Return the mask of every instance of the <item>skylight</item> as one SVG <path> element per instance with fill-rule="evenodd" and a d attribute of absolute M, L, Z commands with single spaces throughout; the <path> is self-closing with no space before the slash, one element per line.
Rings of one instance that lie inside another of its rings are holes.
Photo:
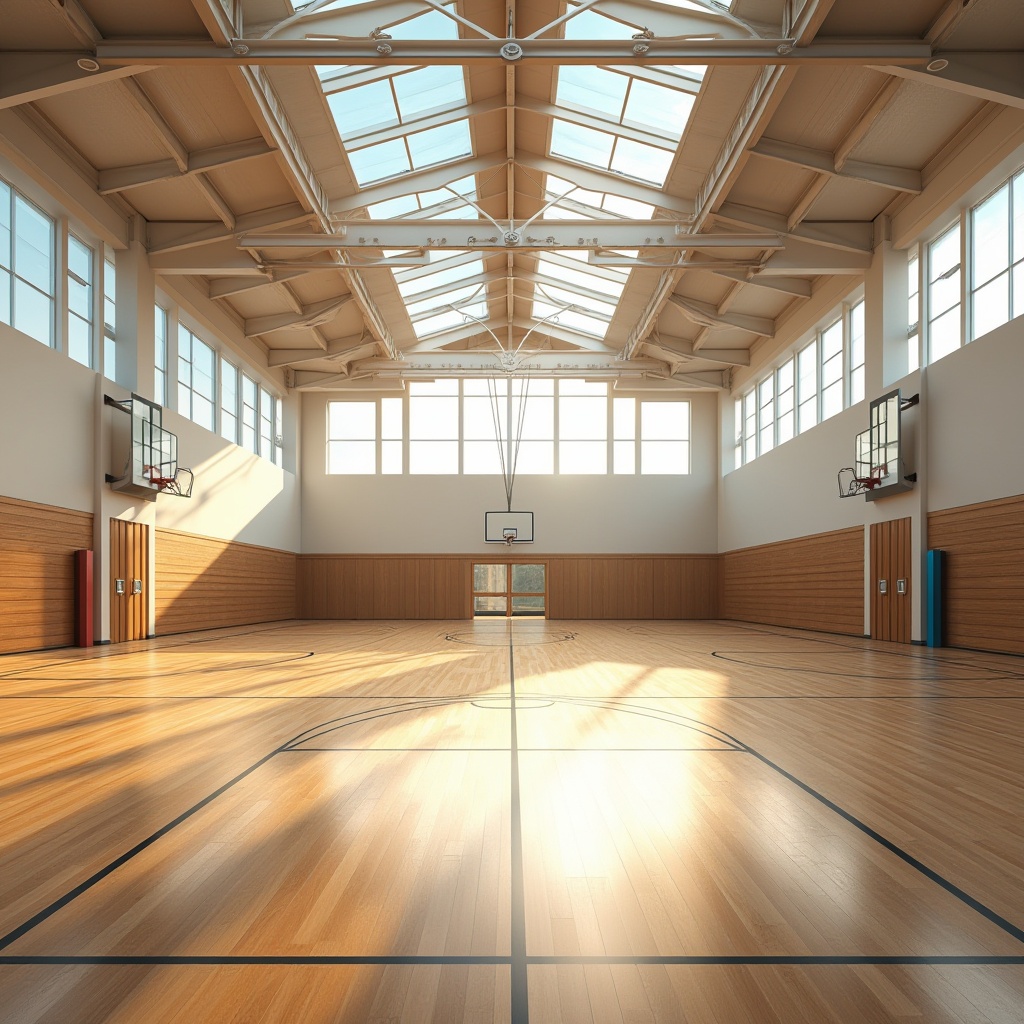
<path fill-rule="evenodd" d="M 587 252 L 572 250 L 545 253 L 538 259 L 536 273 L 545 280 L 536 282 L 531 314 L 537 320 L 557 314 L 557 323 L 561 326 L 603 339 L 615 311 L 615 304 L 623 291 L 627 274 L 617 268 L 593 268 L 587 263 Z M 567 310 L 567 305 L 580 307 Z"/>
<path fill-rule="evenodd" d="M 629 219 L 648 219 L 653 216 L 655 209 L 653 205 L 613 194 L 582 189 L 574 186 L 572 182 L 548 173 L 545 182 L 545 201 L 569 194 L 563 202 L 580 205 L 607 212 Z M 579 217 L 581 213 L 570 206 L 557 205 L 550 208 L 544 215 L 555 219 L 569 219 Z"/>
<path fill-rule="evenodd" d="M 660 186 L 664 183 L 675 154 L 673 150 L 666 150 L 580 125 L 558 118 L 553 118 L 550 151 L 552 155 L 625 175 Z"/>
<path fill-rule="evenodd" d="M 475 178 L 471 175 L 450 183 L 447 189 L 438 189 L 410 194 L 372 205 L 367 208 L 372 219 L 414 219 L 419 215 L 440 218 L 465 217 L 471 219 L 477 217 L 477 212 L 467 204 L 459 202 L 452 192 L 472 199 L 476 198 Z"/>
<path fill-rule="evenodd" d="M 437 127 L 348 152 L 349 159 L 358 184 L 362 186 L 399 175 L 408 171 L 451 161 L 472 154 L 472 146 L 468 118 Z"/>
<path fill-rule="evenodd" d="M 466 103 L 466 94 L 463 70 L 453 66 L 435 66 L 415 69 L 380 80 L 332 93 L 328 96 L 328 103 L 343 139 L 357 137 L 371 129 L 379 129 L 407 123 L 424 114 L 455 109 Z"/>
<path fill-rule="evenodd" d="M 556 105 L 593 113 L 614 124 L 645 129 L 672 141 L 678 141 L 689 117 L 695 97 L 689 92 L 654 83 L 601 67 L 567 66 L 559 69 L 556 96 Z"/>
<path fill-rule="evenodd" d="M 486 285 L 479 280 L 483 274 L 482 258 L 463 252 L 435 252 L 430 252 L 431 266 L 436 264 L 437 269 L 424 272 L 425 268 L 412 268 L 394 273 L 399 291 L 405 301 L 417 337 L 421 338 L 463 325 L 466 321 L 464 314 L 480 319 L 486 319 L 488 314 L 485 296 Z"/>

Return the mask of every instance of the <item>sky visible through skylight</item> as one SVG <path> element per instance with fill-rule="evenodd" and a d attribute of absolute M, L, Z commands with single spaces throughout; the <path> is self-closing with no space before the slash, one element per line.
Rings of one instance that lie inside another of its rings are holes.
<path fill-rule="evenodd" d="M 545 202 L 558 199 L 543 215 L 541 220 L 592 219 L 650 220 L 656 213 L 656 206 L 616 192 L 614 178 L 660 188 L 666 183 L 695 103 L 705 68 L 686 66 L 603 66 L 565 65 L 554 71 L 546 152 L 557 159 L 606 172 L 610 179 L 607 192 L 575 187 L 570 175 L 542 174 Z M 463 112 L 471 101 L 466 70 L 459 66 L 348 65 L 316 68 L 357 185 L 364 188 L 475 155 L 475 124 Z M 629 275 L 629 269 L 591 265 L 586 251 L 565 250 L 538 255 L 533 273 L 516 288 L 517 302 L 525 299 L 531 320 L 550 319 L 565 330 L 604 340 Z M 484 258 L 474 253 L 429 252 L 430 266 L 395 269 L 394 276 L 417 338 L 430 338 L 466 325 L 471 318 L 488 319 Z M 367 205 L 367 214 L 372 220 L 478 219 L 476 179 L 453 170 L 450 187 L 408 192 Z M 629 39 L 644 26 L 629 24 L 587 9 L 566 21 L 559 30 L 568 39 Z M 432 10 L 383 29 L 392 39 L 458 39 L 459 25 L 440 11 Z M 321 10 L 353 7 L 359 0 L 337 0 Z M 695 8 L 685 0 L 659 0 L 669 8 Z"/>

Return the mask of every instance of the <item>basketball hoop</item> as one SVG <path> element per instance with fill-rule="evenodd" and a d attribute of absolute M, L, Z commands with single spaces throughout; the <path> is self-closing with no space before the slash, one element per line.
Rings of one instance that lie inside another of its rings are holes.
<path fill-rule="evenodd" d="M 191 470 L 183 467 L 178 467 L 173 476 L 161 475 L 160 467 L 150 465 L 144 467 L 143 474 L 160 492 L 188 498 L 191 494 L 195 476 Z"/>
<path fill-rule="evenodd" d="M 517 535 L 517 528 L 507 528 L 507 527 L 502 530 L 503 540 L 507 547 L 511 548 L 512 544 L 516 541 Z"/>
<path fill-rule="evenodd" d="M 855 468 L 847 467 L 839 470 L 837 477 L 840 497 L 845 498 L 854 496 L 871 491 L 880 486 L 888 474 L 888 465 L 883 465 L 872 468 L 868 476 L 857 476 Z"/>

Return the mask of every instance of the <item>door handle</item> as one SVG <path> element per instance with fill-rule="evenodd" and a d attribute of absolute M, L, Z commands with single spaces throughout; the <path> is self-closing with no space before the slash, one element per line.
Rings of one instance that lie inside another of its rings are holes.
<path fill-rule="evenodd" d="M 138 595 L 142 593 L 142 581 L 139 579 L 132 579 L 132 589 L 131 593 L 134 595 Z"/>
<path fill-rule="evenodd" d="M 124 595 L 126 591 L 125 590 L 125 579 L 114 579 L 115 591 L 116 595 Z"/>
<path fill-rule="evenodd" d="M 887 584 L 887 580 L 883 579 L 879 579 L 879 593 L 884 595 L 888 593 Z"/>

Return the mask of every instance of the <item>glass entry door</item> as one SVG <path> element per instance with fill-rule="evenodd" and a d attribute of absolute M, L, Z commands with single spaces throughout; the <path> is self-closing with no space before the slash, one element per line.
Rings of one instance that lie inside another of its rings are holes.
<path fill-rule="evenodd" d="M 489 563 L 473 565 L 473 592 L 474 616 L 479 617 L 539 616 L 544 618 L 546 603 L 546 568 L 544 564 Z"/>

